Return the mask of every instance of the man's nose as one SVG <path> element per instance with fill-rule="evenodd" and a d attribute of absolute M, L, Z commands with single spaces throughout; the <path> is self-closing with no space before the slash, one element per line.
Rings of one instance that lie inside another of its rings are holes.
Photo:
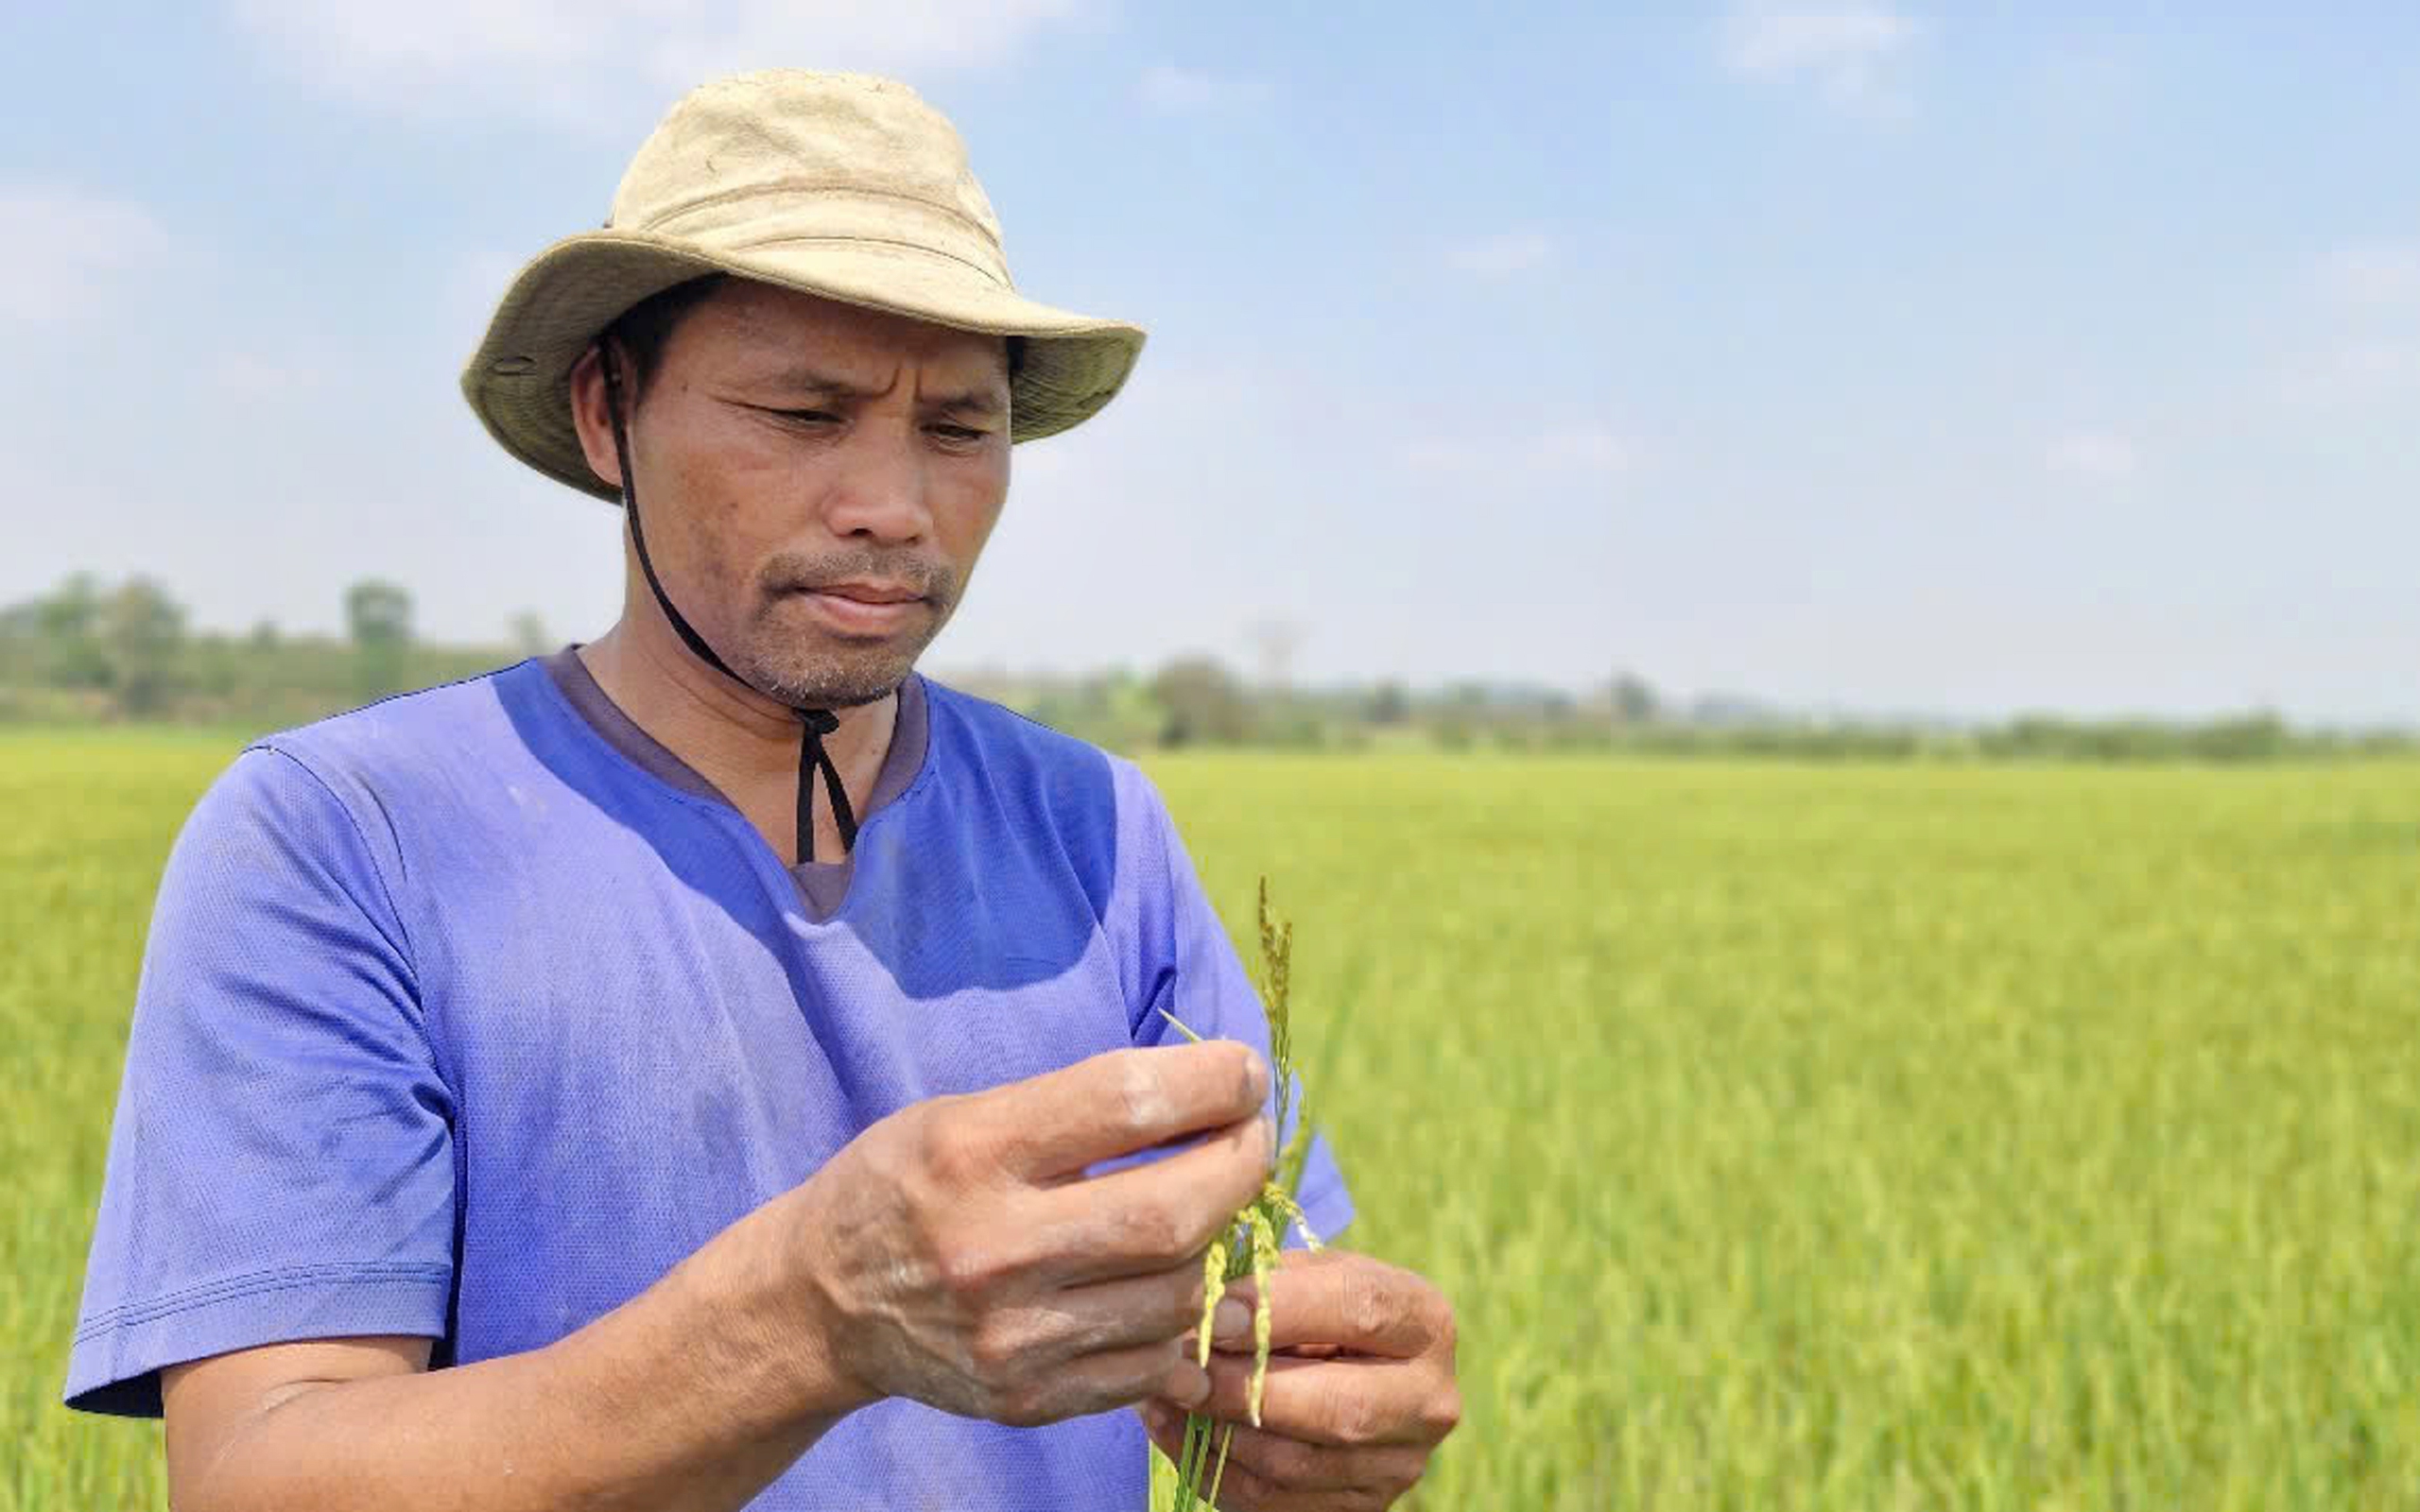
<path fill-rule="evenodd" d="M 844 450 L 839 473 L 828 494 L 824 524 L 833 535 L 886 544 L 915 544 L 930 533 L 931 518 L 925 495 L 927 480 L 925 458 L 914 428 L 883 423 L 864 425 Z"/>

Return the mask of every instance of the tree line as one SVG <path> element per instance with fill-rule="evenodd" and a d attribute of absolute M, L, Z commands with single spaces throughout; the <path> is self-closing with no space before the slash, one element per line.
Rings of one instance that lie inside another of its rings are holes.
<path fill-rule="evenodd" d="M 193 630 L 188 611 L 155 580 L 139 575 L 110 585 L 88 574 L 76 574 L 42 595 L 0 609 L 0 721 L 43 723 L 150 720 L 271 726 L 298 723 L 402 691 L 475 674 L 512 660 L 510 648 L 426 645 L 414 635 L 412 597 L 401 585 L 376 578 L 355 581 L 342 592 L 343 635 L 290 635 L 268 620 L 240 634 Z M 531 620 L 523 627 L 527 639 L 544 639 Z"/>
<path fill-rule="evenodd" d="M 944 681 L 1006 704 L 1042 722 L 1118 751 L 1218 747 L 1362 749 L 1417 746 L 1448 749 L 1749 756 L 1806 760 L 1945 760 L 2143 762 L 2238 762 L 2420 752 L 2413 731 L 2302 730 L 2260 710 L 2201 721 L 2083 720 L 2037 713 L 1989 724 L 1810 715 L 1729 696 L 1672 698 L 1634 671 L 1618 670 L 1587 694 L 1514 681 L 1465 681 L 1421 689 L 1394 679 L 1308 688 L 1267 678 L 1253 682 L 1212 657 L 1192 654 L 1145 673 L 1116 668 L 1076 675 L 1017 675 L 995 670 L 941 674 Z M 154 579 L 136 576 L 111 585 L 80 573 L 33 599 L 0 609 L 0 724 L 163 719 L 280 729 L 396 693 L 478 674 L 556 646 L 535 615 L 522 614 L 494 646 L 432 645 L 416 635 L 411 596 L 397 583 L 365 578 L 342 592 L 343 635 L 289 635 L 267 621 L 241 634 L 192 630 L 188 614 Z"/>
<path fill-rule="evenodd" d="M 1422 689 L 1395 680 L 1321 687 L 1254 685 L 1209 656 L 1180 657 L 1150 675 L 1114 670 L 1073 677 L 977 673 L 954 683 L 1018 708 L 1042 722 L 1117 750 L 1219 746 L 1359 749 L 1410 746 L 1452 750 L 1758 757 L 1808 761 L 1937 761 L 2239 762 L 2420 753 L 2420 733 L 2404 730 L 2334 730 L 2296 729 L 2273 712 L 2255 711 L 2197 721 L 2093 720 L 2037 714 L 1981 724 L 1807 714 L 1733 696 L 1669 698 L 1635 671 L 1618 671 L 1587 695 L 1516 681 L 1461 681 Z"/>

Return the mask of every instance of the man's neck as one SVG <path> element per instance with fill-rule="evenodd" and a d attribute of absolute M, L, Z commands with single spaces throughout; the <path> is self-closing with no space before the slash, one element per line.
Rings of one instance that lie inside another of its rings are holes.
<path fill-rule="evenodd" d="M 666 634 L 651 638 L 627 618 L 577 653 L 603 692 L 634 724 L 726 794 L 787 864 L 795 864 L 795 812 L 802 724 L 795 712 L 710 668 Z M 899 705 L 896 693 L 872 704 L 830 711 L 840 723 L 823 741 L 856 813 L 864 813 L 890 746 Z M 835 860 L 846 853 L 820 779 L 815 784 L 816 858 Z"/>

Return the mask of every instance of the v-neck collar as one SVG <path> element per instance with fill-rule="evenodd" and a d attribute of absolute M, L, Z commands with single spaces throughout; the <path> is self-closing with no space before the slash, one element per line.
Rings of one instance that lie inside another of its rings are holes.
<path fill-rule="evenodd" d="M 641 769 L 681 791 L 737 809 L 720 789 L 636 724 L 604 691 L 577 654 L 576 643 L 538 660 L 568 704 L 601 739 Z M 892 737 L 859 822 L 861 827 L 913 784 L 925 763 L 928 742 L 928 716 L 922 676 L 911 672 L 900 686 Z M 833 917 L 844 900 L 854 872 L 856 851 L 838 861 L 804 863 L 787 868 L 811 916 L 820 920 Z"/>

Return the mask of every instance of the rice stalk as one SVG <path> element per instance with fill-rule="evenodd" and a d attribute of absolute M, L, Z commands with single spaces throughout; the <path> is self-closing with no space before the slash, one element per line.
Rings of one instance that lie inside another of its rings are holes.
<path fill-rule="evenodd" d="M 1197 1338 L 1197 1360 L 1207 1368 L 1215 1308 L 1229 1285 L 1248 1275 L 1254 1280 L 1253 1362 L 1248 1383 L 1248 1413 L 1254 1427 L 1260 1424 L 1271 1343 L 1271 1294 L 1285 1229 L 1291 1224 L 1314 1250 L 1321 1246 L 1295 1196 L 1311 1141 L 1306 1094 L 1298 1109 L 1290 1028 L 1291 924 L 1274 914 L 1264 876 L 1257 900 L 1260 961 L 1254 977 L 1268 1022 L 1277 1128 L 1288 1131 L 1270 1178 L 1205 1252 L 1203 1307 Z M 1202 1413 L 1188 1413 L 1177 1468 L 1173 1512 L 1215 1506 L 1234 1429 Z M 1189 1040 L 1199 1043 L 1202 1037 L 1164 1008 L 1161 1016 Z"/>

